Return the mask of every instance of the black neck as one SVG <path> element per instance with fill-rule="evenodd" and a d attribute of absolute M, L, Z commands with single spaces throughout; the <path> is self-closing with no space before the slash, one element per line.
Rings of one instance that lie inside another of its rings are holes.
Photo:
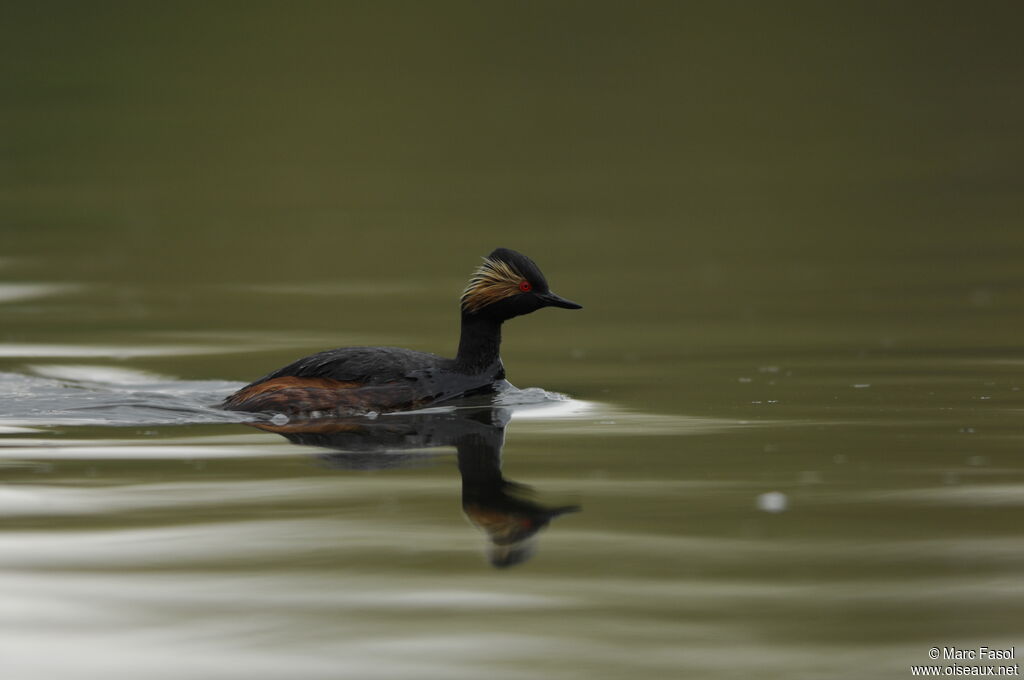
<path fill-rule="evenodd" d="M 474 374 L 482 372 L 500 360 L 499 353 L 501 338 L 501 321 L 463 313 L 462 317 L 460 342 L 455 362 L 457 370 L 465 373 Z"/>

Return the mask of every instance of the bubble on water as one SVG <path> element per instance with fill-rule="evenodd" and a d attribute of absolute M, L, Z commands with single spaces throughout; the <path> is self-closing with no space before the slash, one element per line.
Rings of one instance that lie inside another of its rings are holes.
<path fill-rule="evenodd" d="M 788 498 L 784 493 L 778 492 L 767 492 L 758 496 L 756 500 L 756 505 L 757 509 L 764 512 L 777 513 L 785 511 L 788 505 Z"/>
<path fill-rule="evenodd" d="M 748 377 L 739 377 L 737 382 L 744 383 L 750 383 L 752 382 L 752 378 Z"/>
<path fill-rule="evenodd" d="M 282 426 L 288 424 L 290 418 L 285 414 L 281 413 L 277 413 L 269 420 L 273 425 Z"/>

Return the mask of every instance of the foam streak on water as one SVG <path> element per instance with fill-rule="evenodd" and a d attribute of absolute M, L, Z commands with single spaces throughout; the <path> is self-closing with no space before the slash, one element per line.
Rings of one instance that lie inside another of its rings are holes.
<path fill-rule="evenodd" d="M 0 422 L 7 426 L 42 425 L 108 425 L 135 426 L 151 424 L 188 424 L 244 421 L 247 417 L 215 408 L 216 404 L 241 384 L 222 381 L 180 381 L 146 372 L 118 367 L 75 365 L 61 366 L 32 366 L 33 372 L 43 377 L 11 373 L 0 373 L 0 389 L 13 397 L 5 402 L 0 413 Z"/>

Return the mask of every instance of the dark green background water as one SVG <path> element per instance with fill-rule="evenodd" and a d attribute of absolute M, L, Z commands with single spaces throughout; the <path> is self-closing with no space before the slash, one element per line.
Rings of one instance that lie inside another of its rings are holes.
<path fill-rule="evenodd" d="M 336 678 L 907 677 L 932 646 L 1022 645 L 1024 367 L 1023 70 L 1018 3 L 581 3 L 6 3 L 0 28 L 0 370 L 6 372 L 0 439 L 0 653 L 7 678 Z M 459 513 L 459 479 L 450 453 L 422 466 L 370 473 L 326 468 L 306 449 L 238 424 L 131 425 L 143 399 L 155 403 L 192 381 L 247 381 L 310 351 L 348 344 L 393 344 L 449 354 L 457 342 L 457 296 L 479 257 L 498 245 L 521 249 L 542 264 L 555 290 L 586 305 L 582 312 L 548 310 L 508 324 L 503 354 L 511 381 L 574 396 L 572 415 L 514 419 L 506 432 L 505 473 L 554 503 L 580 503 L 582 512 L 555 520 L 528 564 L 496 571 L 483 558 L 484 539 Z M 68 418 L 65 404 L 124 388 L 134 396 Z M 762 507 L 768 493 L 784 494 L 782 513 Z M 131 384 L 164 384 L 140 397 Z"/>

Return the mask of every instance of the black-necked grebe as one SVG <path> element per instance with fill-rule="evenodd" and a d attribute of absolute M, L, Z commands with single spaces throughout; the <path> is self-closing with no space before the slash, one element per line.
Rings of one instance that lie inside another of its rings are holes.
<path fill-rule="evenodd" d="M 530 258 L 509 249 L 497 248 L 474 273 L 461 297 L 461 336 L 456 358 L 450 359 L 427 353 L 392 347 L 350 347 L 324 351 L 299 360 L 264 377 L 239 390 L 224 401 L 223 408 L 231 410 L 281 413 L 303 417 L 341 416 L 407 410 L 466 395 L 495 390 L 506 377 L 499 354 L 502 322 L 550 306 L 576 310 L 582 307 L 551 292 L 543 274 Z"/>

